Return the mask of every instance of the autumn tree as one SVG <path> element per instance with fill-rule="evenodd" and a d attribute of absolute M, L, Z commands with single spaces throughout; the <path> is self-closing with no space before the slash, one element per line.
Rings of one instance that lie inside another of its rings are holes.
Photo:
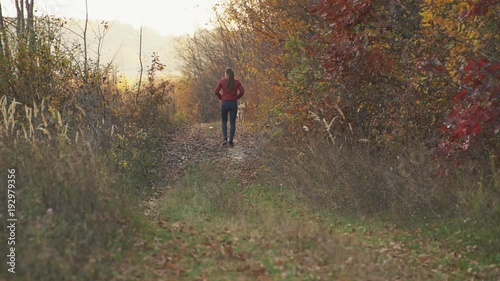
<path fill-rule="evenodd" d="M 2 16 L 0 27 L 1 52 L 0 57 L 2 66 L 1 79 L 3 83 L 1 83 L 9 88 L 3 89 L 13 93 L 15 97 L 22 100 L 22 95 L 18 92 L 23 89 L 32 92 L 35 88 L 32 80 L 28 78 L 34 74 L 36 65 L 34 63 L 37 59 L 34 50 L 41 51 L 36 45 L 34 7 L 34 0 L 29 1 L 18 0 L 14 1 L 16 11 L 16 18 L 5 18 Z M 13 70 L 17 71 L 14 76 Z"/>
<path fill-rule="evenodd" d="M 187 93 L 177 99 L 184 113 L 192 118 L 203 121 L 211 121 L 217 116 L 218 112 L 217 99 L 213 92 L 217 82 L 222 76 L 224 70 L 228 63 L 229 54 L 225 54 L 221 47 L 224 43 L 224 39 L 215 31 L 201 30 L 195 33 L 193 37 L 188 37 L 181 39 L 178 43 L 178 50 L 179 56 L 184 63 L 182 70 L 184 80 L 183 83 L 185 88 L 189 89 L 189 93 Z"/>
<path fill-rule="evenodd" d="M 499 50 L 500 28 L 499 19 L 500 1 L 425 1 L 421 4 L 422 26 L 422 32 L 425 36 L 426 41 L 432 44 L 439 44 L 446 47 L 441 49 L 441 55 L 432 57 L 432 51 L 418 61 L 426 74 L 447 77 L 450 86 L 446 90 L 453 97 L 448 100 L 453 103 L 450 107 L 441 129 L 445 136 L 445 140 L 440 145 L 441 151 L 449 157 L 456 152 L 463 152 L 472 148 L 472 154 L 482 151 L 494 153 L 498 151 L 498 132 L 500 128 L 499 116 L 500 106 L 499 102 L 500 88 L 499 82 L 500 74 Z"/>
<path fill-rule="evenodd" d="M 448 128 L 455 127 L 455 136 L 452 140 L 460 139 L 464 141 L 478 131 L 481 123 L 495 124 L 497 108 L 496 93 L 498 85 L 496 70 L 498 39 L 498 1 L 357 1 L 319 1 L 310 7 L 312 12 L 320 18 L 320 23 L 314 27 L 317 32 L 315 39 L 320 44 L 310 45 L 311 55 L 320 60 L 325 71 L 320 80 L 329 84 L 323 98 L 319 98 L 311 108 L 317 110 L 313 118 L 329 120 L 346 118 L 352 133 L 360 138 L 386 142 L 407 143 L 413 141 L 424 141 L 432 146 L 436 145 L 440 137 L 438 128 L 447 120 Z M 468 92 L 474 95 L 480 84 L 480 97 L 474 101 L 461 99 Z M 454 104 L 460 100 L 462 104 L 447 116 Z M 469 119 L 457 116 L 457 112 L 468 112 Z M 460 90 L 461 95 L 455 95 L 464 85 L 466 89 Z M 464 111 L 463 102 L 468 103 Z"/>
<path fill-rule="evenodd" d="M 298 65 L 302 65 L 309 54 L 293 49 L 307 40 L 311 33 L 311 22 L 316 19 L 306 10 L 311 1 L 294 0 L 280 1 L 250 1 L 232 0 L 216 8 L 218 25 L 226 30 L 230 29 L 238 35 L 242 43 L 241 60 L 237 62 L 245 78 L 247 83 L 251 88 L 247 97 L 255 110 L 256 116 L 260 117 L 261 123 L 277 122 L 269 119 L 278 118 L 283 119 L 287 104 L 295 102 L 295 95 L 289 93 L 291 88 L 295 87 L 289 78 L 296 74 L 292 70 Z"/>

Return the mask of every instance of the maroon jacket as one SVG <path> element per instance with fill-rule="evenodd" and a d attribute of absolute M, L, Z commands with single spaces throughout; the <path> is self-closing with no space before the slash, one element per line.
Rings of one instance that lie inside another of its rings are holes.
<path fill-rule="evenodd" d="M 227 87 L 229 81 L 228 78 L 225 78 L 220 80 L 217 86 L 214 91 L 218 98 L 223 101 L 235 101 L 241 98 L 244 94 L 244 89 L 240 81 L 235 79 L 234 82 L 233 89 L 230 91 Z M 220 92 L 221 88 L 222 90 L 222 95 Z"/>

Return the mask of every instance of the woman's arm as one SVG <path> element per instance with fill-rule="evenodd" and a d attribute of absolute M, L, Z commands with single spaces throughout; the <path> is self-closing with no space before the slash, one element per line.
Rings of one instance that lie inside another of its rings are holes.
<path fill-rule="evenodd" d="M 222 95 L 220 93 L 221 87 L 222 89 L 222 85 L 221 81 L 220 81 L 214 91 L 215 95 L 219 98 L 220 101 L 222 99 Z"/>
<path fill-rule="evenodd" d="M 239 99 L 243 96 L 245 92 L 244 88 L 241 83 L 238 83 L 238 92 L 239 92 L 237 96 L 237 99 Z"/>

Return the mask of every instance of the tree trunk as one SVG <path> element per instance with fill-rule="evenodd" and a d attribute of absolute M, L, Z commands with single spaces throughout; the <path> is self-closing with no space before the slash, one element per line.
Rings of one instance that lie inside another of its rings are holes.
<path fill-rule="evenodd" d="M 22 34 L 24 31 L 25 22 L 24 21 L 24 2 L 21 0 L 16 0 L 15 3 L 17 15 L 17 24 L 16 29 L 18 36 Z"/>
<path fill-rule="evenodd" d="M 34 46 L 35 42 L 34 18 L 34 0 L 26 0 L 25 4 L 26 8 L 27 15 L 26 30 L 27 35 L 29 39 L 29 42 L 30 46 Z"/>
<path fill-rule="evenodd" d="M 0 5 L 0 31 L 3 30 L 4 26 L 3 18 L 2 9 L 1 2 Z M 0 43 L 1 45 L 1 40 Z"/>

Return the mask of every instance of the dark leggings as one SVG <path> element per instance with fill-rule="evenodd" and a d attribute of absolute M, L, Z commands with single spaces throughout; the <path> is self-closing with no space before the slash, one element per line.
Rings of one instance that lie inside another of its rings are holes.
<path fill-rule="evenodd" d="M 227 138 L 227 126 L 228 112 L 230 116 L 230 131 L 229 142 L 233 142 L 233 139 L 235 134 L 236 128 L 237 106 L 237 102 L 235 101 L 223 101 L 222 104 L 221 108 L 222 126 L 222 131 L 224 139 L 225 141 Z"/>

